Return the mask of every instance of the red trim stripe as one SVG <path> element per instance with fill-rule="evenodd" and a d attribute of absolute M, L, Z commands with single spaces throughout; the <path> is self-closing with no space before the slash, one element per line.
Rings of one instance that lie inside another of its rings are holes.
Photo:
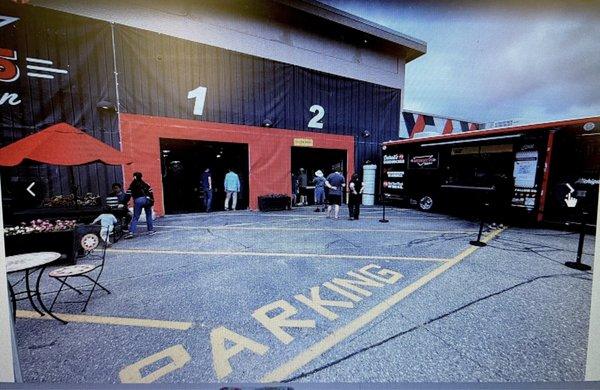
<path fill-rule="evenodd" d="M 548 181 L 550 172 L 550 166 L 553 148 L 553 144 L 555 135 L 555 131 L 550 131 L 548 135 L 548 139 L 546 151 L 546 156 L 544 166 L 544 170 L 543 177 L 541 185 L 540 198 L 537 216 L 537 221 L 540 222 L 543 220 L 545 205 L 547 194 Z"/>

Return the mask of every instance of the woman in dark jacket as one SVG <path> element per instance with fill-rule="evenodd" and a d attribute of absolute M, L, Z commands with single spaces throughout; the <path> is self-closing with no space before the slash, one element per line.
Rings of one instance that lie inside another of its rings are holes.
<path fill-rule="evenodd" d="M 151 188 L 147 183 L 142 180 L 142 173 L 136 171 L 133 175 L 134 178 L 128 189 L 128 193 L 131 194 L 133 201 L 134 214 L 131 222 L 130 231 L 124 238 L 129 239 L 135 236 L 137 229 L 137 224 L 141 214 L 142 208 L 145 211 L 148 234 L 154 234 L 155 232 L 153 228 L 152 213 L 152 207 L 154 203 L 154 196 Z"/>
<path fill-rule="evenodd" d="M 357 173 L 354 173 L 351 178 L 348 189 L 349 191 L 348 207 L 349 209 L 349 220 L 359 220 L 360 205 L 362 201 L 363 183 L 361 182 Z"/>

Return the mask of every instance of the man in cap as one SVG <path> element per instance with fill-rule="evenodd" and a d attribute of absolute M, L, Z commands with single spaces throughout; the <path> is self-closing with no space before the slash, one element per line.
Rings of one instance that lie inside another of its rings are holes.
<path fill-rule="evenodd" d="M 325 200 L 325 185 L 326 179 L 325 179 L 321 170 L 317 170 L 315 173 L 315 176 L 313 180 L 314 187 L 314 201 L 316 206 L 315 213 L 320 211 L 325 212 L 325 206 L 324 204 Z"/>

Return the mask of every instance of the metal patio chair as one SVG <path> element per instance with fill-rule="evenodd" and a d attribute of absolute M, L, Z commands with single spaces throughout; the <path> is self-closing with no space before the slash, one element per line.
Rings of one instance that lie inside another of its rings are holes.
<path fill-rule="evenodd" d="M 60 287 L 49 309 L 50 311 L 56 303 L 62 304 L 71 303 L 85 303 L 82 312 L 85 312 L 88 304 L 97 286 L 109 294 L 111 293 L 108 289 L 98 282 L 103 271 L 106 258 L 106 250 L 109 242 L 102 240 L 103 244 L 97 246 L 93 251 L 89 252 L 86 258 L 93 262 L 86 263 L 67 266 L 56 269 L 50 272 L 49 276 L 55 279 L 61 283 Z M 90 291 L 86 300 L 76 301 L 61 301 L 57 302 L 58 297 L 65 286 L 75 291 L 81 295 L 85 292 Z M 93 283 L 92 287 L 88 290 L 84 290 L 74 287 L 66 282 L 70 278 L 84 278 Z M 101 253 L 94 253 L 99 250 Z"/>

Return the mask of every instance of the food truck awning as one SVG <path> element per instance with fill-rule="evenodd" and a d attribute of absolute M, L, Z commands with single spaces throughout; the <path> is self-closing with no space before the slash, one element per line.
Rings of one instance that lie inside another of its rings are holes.
<path fill-rule="evenodd" d="M 468 131 L 457 133 L 420 138 L 412 138 L 385 142 L 382 144 L 388 146 L 392 145 L 419 144 L 423 146 L 432 145 L 440 145 L 444 144 L 474 142 L 498 139 L 498 140 L 518 137 L 520 133 L 540 131 L 563 128 L 580 128 L 586 123 L 591 122 L 596 124 L 596 128 L 600 127 L 600 117 L 589 117 L 583 118 L 556 121 L 515 126 L 491 129 L 487 129 Z"/>

